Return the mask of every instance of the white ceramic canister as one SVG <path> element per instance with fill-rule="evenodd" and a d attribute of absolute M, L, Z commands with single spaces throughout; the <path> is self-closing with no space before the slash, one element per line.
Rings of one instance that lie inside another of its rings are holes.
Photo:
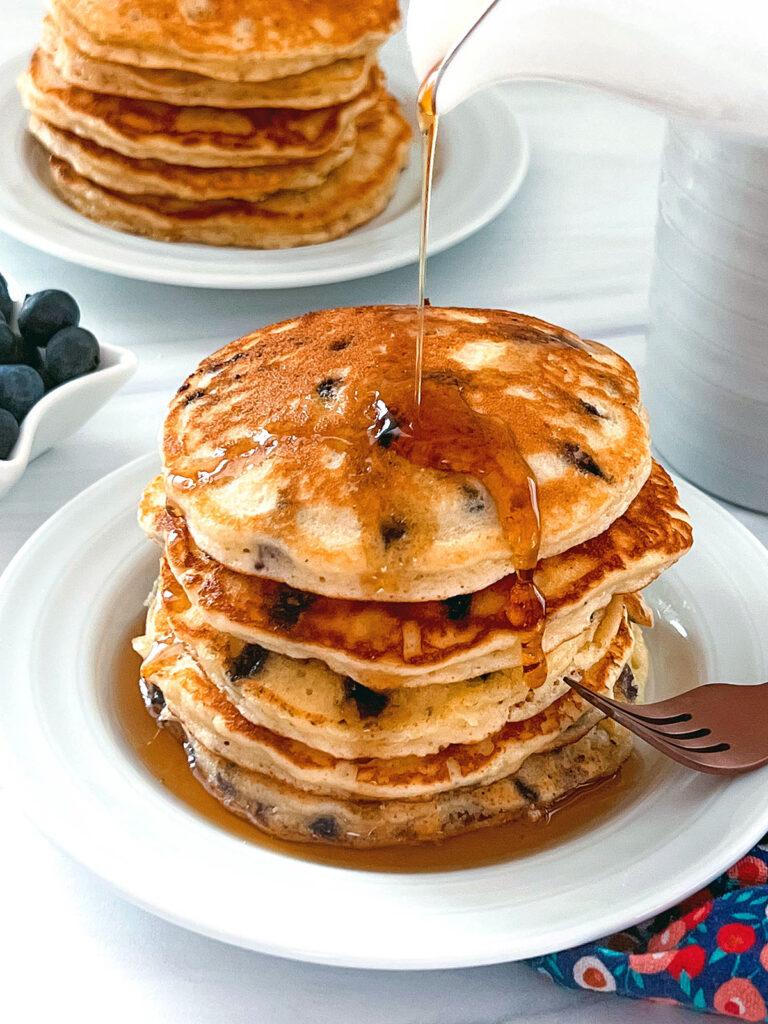
<path fill-rule="evenodd" d="M 662 164 L 655 262 L 651 290 L 651 323 L 648 340 L 645 392 L 655 444 L 662 455 L 684 476 L 720 497 L 768 513 L 768 145 L 673 121 L 668 130 Z"/>

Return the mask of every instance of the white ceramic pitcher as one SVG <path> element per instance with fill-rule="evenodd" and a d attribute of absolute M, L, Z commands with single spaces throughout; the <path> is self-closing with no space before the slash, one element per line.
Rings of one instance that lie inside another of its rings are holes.
<path fill-rule="evenodd" d="M 706 0 L 500 0 L 447 66 L 437 90 L 437 111 L 442 114 L 490 83 L 519 79 L 578 82 L 614 93 L 665 113 L 671 120 L 662 166 L 656 259 L 652 286 L 646 397 L 657 447 L 675 468 L 703 487 L 740 504 L 768 512 L 768 4 L 747 0 L 714 3 Z M 416 73 L 422 78 L 491 4 L 490 0 L 411 0 L 406 31 Z"/>

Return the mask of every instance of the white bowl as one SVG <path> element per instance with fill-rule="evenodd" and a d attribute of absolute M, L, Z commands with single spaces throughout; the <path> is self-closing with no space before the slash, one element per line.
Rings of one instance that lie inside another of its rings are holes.
<path fill-rule="evenodd" d="M 0 459 L 0 496 L 6 493 L 20 478 L 31 461 L 74 433 L 104 405 L 109 399 L 134 373 L 138 364 L 137 358 L 129 350 L 100 341 L 100 364 L 95 371 L 65 383 L 48 392 L 30 411 L 22 422 L 19 437 L 7 460 Z M 9 289 L 14 300 L 20 293 L 19 288 L 9 279 Z M 14 322 L 20 304 L 15 300 Z"/>

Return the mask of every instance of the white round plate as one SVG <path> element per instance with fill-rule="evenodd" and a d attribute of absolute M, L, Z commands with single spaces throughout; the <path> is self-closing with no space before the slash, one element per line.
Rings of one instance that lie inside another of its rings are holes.
<path fill-rule="evenodd" d="M 15 86 L 27 59 L 19 57 L 0 65 L 0 147 L 5 157 L 0 163 L 0 229 L 28 245 L 83 266 L 141 280 L 198 287 L 268 289 L 324 284 L 369 276 L 414 262 L 418 256 L 418 219 L 420 199 L 420 148 L 415 140 L 408 166 L 401 176 L 396 193 L 384 213 L 344 238 L 318 245 L 284 250 L 258 250 L 164 243 L 116 231 L 89 220 L 67 206 L 52 190 L 45 153 L 25 131 L 26 118 Z M 441 128 L 432 202 L 430 254 L 438 253 L 462 241 L 496 217 L 520 187 L 528 167 L 528 143 L 503 94 L 496 89 L 468 101 L 445 117 Z M 416 88 L 400 36 L 385 49 L 383 61 L 392 89 L 410 115 L 414 113 Z"/>
<path fill-rule="evenodd" d="M 114 707 L 114 667 L 118 647 L 142 605 L 156 571 L 157 552 L 135 526 L 135 506 L 140 490 L 157 468 L 154 457 L 144 457 L 100 481 L 61 510 L 23 547 L 0 581 L 1 640 L 0 729 L 10 758 L 3 780 L 55 842 L 137 904 L 183 926 L 244 947 L 298 959 L 347 966 L 407 969 L 471 966 L 537 955 L 606 935 L 648 917 L 692 893 L 732 864 L 768 830 L 767 770 L 728 781 L 688 772 L 638 742 L 639 764 L 634 787 L 588 830 L 547 849 L 492 866 L 432 874 L 390 874 L 331 867 L 286 856 L 233 837 L 177 801 L 139 762 L 127 743 Z M 768 678 L 768 551 L 724 510 L 688 484 L 679 484 L 696 529 L 695 549 L 650 590 L 659 621 L 649 640 L 652 656 L 650 700 L 685 689 L 698 679 L 757 682 Z"/>

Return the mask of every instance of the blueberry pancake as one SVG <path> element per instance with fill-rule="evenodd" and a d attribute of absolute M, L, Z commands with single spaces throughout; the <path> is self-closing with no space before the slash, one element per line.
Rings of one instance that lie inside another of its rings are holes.
<path fill-rule="evenodd" d="M 373 688 L 445 683 L 521 665 L 521 636 L 508 617 L 508 582 L 505 577 L 476 594 L 422 602 L 362 601 L 327 597 L 293 589 L 280 582 L 235 572 L 210 558 L 192 541 L 188 525 L 177 511 L 167 508 L 161 479 L 152 482 L 141 502 L 141 521 L 146 532 L 163 545 L 169 567 L 203 617 L 222 632 L 294 658 L 318 657 L 337 671 Z M 534 578 L 546 600 L 548 613 L 542 643 L 547 654 L 588 627 L 592 617 L 606 607 L 615 595 L 638 592 L 680 556 L 690 545 L 691 527 L 678 502 L 673 484 L 661 466 L 654 464 L 652 474 L 629 509 L 601 535 L 556 556 L 541 560 Z"/>
<path fill-rule="evenodd" d="M 571 681 L 628 702 L 642 698 L 649 665 L 643 631 L 654 623 L 641 591 L 689 549 L 693 533 L 670 476 L 651 457 L 646 417 L 633 370 L 609 349 L 539 320 L 501 310 L 428 309 L 421 405 L 415 414 L 412 371 L 417 312 L 411 308 L 387 306 L 322 311 L 255 331 L 204 360 L 172 398 L 162 436 L 163 473 L 150 482 L 140 502 L 139 523 L 161 549 L 159 574 L 150 601 L 145 635 L 138 638 L 143 692 L 149 705 L 184 744 L 196 778 L 226 807 L 263 830 L 288 839 L 361 847 L 440 840 L 473 829 L 540 815 L 572 791 L 616 772 L 632 750 L 629 736 L 576 694 Z"/>
<path fill-rule="evenodd" d="M 488 785 L 456 788 L 425 799 L 379 801 L 351 800 L 319 796 L 273 778 L 245 769 L 214 753 L 190 736 L 169 715 L 167 721 L 176 726 L 184 743 L 190 767 L 203 786 L 231 812 L 279 838 L 306 843 L 336 844 L 354 848 L 370 848 L 440 841 L 467 832 L 520 820 L 538 820 L 568 795 L 617 772 L 632 750 L 631 734 L 613 722 L 604 719 L 583 736 L 565 733 L 563 745 L 554 751 L 531 755 L 514 775 Z"/>
<path fill-rule="evenodd" d="M 149 609 L 146 636 L 137 640 L 138 649 L 146 654 L 141 674 L 146 688 L 158 688 L 163 695 L 168 714 L 181 724 L 188 736 L 242 768 L 277 779 L 321 795 L 383 800 L 420 798 L 464 786 L 486 784 L 514 774 L 530 755 L 562 747 L 565 735 L 570 743 L 588 733 L 600 719 L 600 714 L 571 690 L 555 700 L 544 710 L 504 726 L 479 742 L 446 744 L 432 755 L 345 759 L 318 750 L 246 720 L 208 679 L 173 633 L 161 600 L 156 595 Z M 631 665 L 636 636 L 624 615 L 602 656 L 579 676 L 595 692 L 612 694 L 626 666 Z"/>
<path fill-rule="evenodd" d="M 520 666 L 492 672 L 458 682 L 375 690 L 334 671 L 318 659 L 296 660 L 215 630 L 197 607 L 189 603 L 166 562 L 161 562 L 153 616 L 163 616 L 174 643 L 181 643 L 209 681 L 216 685 L 242 716 L 251 722 L 341 758 L 384 757 L 433 754 L 450 744 L 480 742 L 513 722 L 519 722 L 541 713 L 570 690 L 564 676 L 580 675 L 604 658 L 628 615 L 624 597 L 616 596 L 604 611 L 595 614 L 586 630 L 547 653 L 547 677 L 535 687 Z"/>
<path fill-rule="evenodd" d="M 180 388 L 166 419 L 163 447 L 166 488 L 202 551 L 236 571 L 285 581 L 295 588 L 334 597 L 404 601 L 440 600 L 483 589 L 517 569 L 493 501 L 483 482 L 468 475 L 418 467 L 394 453 L 386 432 L 370 445 L 370 411 L 377 399 L 369 379 L 372 359 L 397 400 L 399 384 L 410 393 L 417 318 L 411 307 L 388 306 L 320 311 L 253 332 L 205 360 Z M 626 511 L 651 472 L 650 440 L 635 374 L 626 362 L 606 347 L 530 317 L 504 311 L 431 308 L 427 313 L 428 344 L 424 368 L 425 389 L 449 390 L 498 428 L 514 431 L 517 448 L 536 478 L 541 525 L 540 555 L 547 559 L 599 535 Z"/>

